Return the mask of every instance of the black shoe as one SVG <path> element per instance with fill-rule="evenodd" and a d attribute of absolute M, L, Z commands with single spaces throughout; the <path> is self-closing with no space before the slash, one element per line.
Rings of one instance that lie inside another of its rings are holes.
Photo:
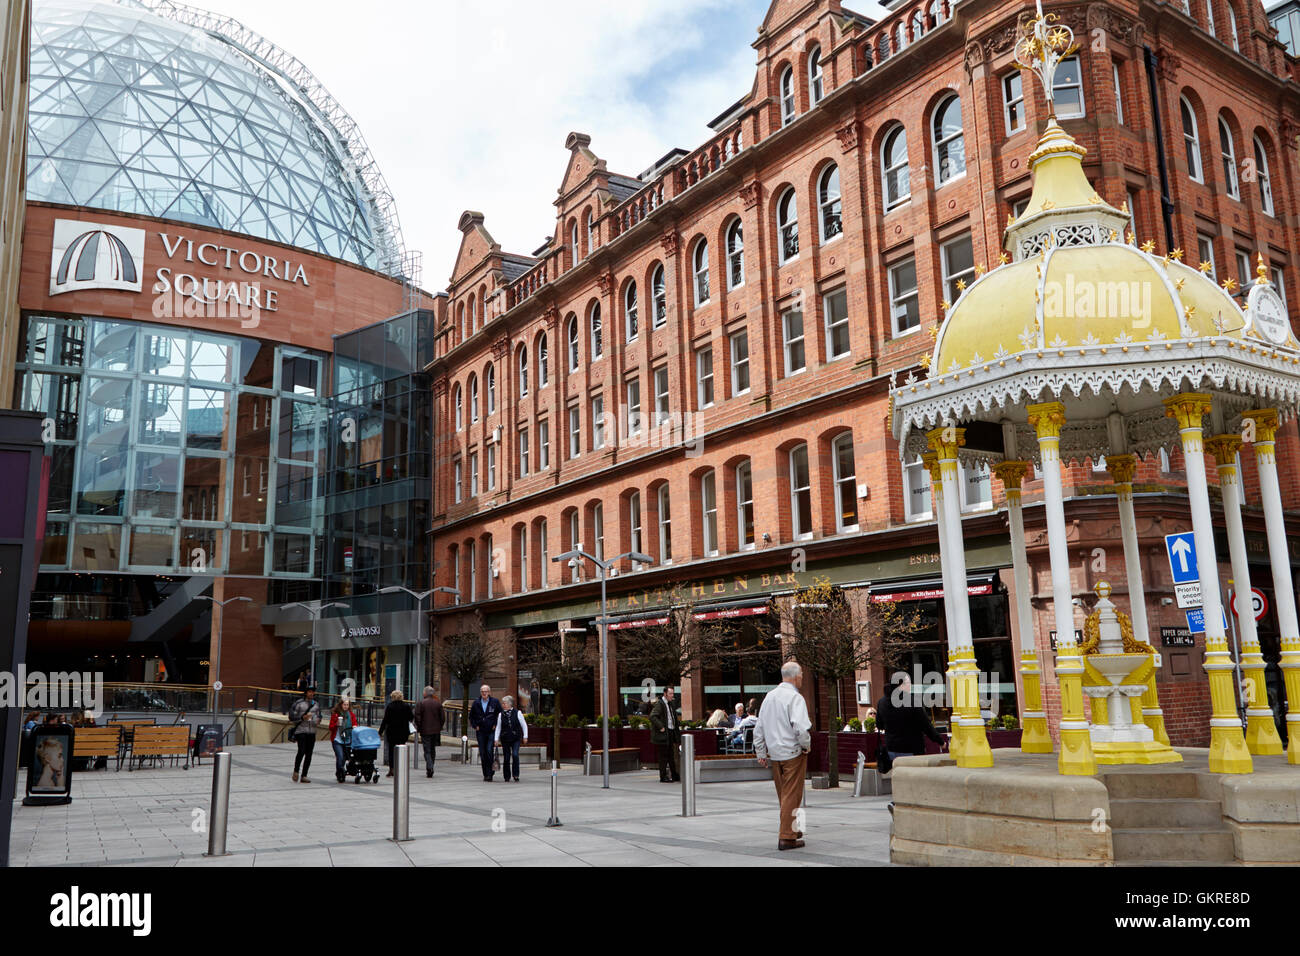
<path fill-rule="evenodd" d="M 392 770 L 391 770 L 387 773 L 386 777 L 393 777 L 393 775 L 394 775 Z"/>
<path fill-rule="evenodd" d="M 427 770 L 426 773 L 426 777 L 430 779 L 433 775 L 433 771 L 431 770 Z"/>

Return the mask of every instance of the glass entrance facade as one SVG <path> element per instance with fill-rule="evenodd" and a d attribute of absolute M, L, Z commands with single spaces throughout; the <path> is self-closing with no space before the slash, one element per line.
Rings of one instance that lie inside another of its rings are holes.
<path fill-rule="evenodd" d="M 324 357 L 297 347 L 180 328 L 89 317 L 26 315 L 26 343 L 18 361 L 17 407 L 45 414 L 52 460 L 42 572 L 214 574 L 308 579 L 319 576 L 324 434 L 328 406 L 323 391 Z"/>

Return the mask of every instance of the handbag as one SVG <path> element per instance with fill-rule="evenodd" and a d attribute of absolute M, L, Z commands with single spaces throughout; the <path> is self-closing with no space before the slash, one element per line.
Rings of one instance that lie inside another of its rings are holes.
<path fill-rule="evenodd" d="M 883 775 L 892 772 L 892 760 L 886 746 L 886 740 L 884 734 L 877 732 L 876 766 L 877 772 Z"/>

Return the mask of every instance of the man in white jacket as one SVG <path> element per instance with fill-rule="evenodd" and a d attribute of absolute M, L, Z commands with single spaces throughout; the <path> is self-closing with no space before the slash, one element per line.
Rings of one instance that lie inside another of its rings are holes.
<path fill-rule="evenodd" d="M 802 672 L 800 665 L 791 660 L 781 667 L 782 683 L 763 699 L 754 730 L 754 748 L 761 767 L 767 767 L 770 761 L 780 804 L 780 828 L 778 850 L 787 850 L 804 846 L 803 833 L 794 829 L 794 818 L 802 799 L 808 752 L 810 748 L 810 722 L 805 701 L 801 694 Z"/>

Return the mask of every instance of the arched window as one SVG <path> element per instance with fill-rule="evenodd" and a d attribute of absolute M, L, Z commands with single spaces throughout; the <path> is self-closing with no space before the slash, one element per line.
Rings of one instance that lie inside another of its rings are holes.
<path fill-rule="evenodd" d="M 1230 31 L 1230 41 L 1234 51 L 1240 52 L 1239 38 L 1238 31 L 1237 20 L 1234 9 L 1229 3 L 1227 9 Z"/>
<path fill-rule="evenodd" d="M 599 302 L 593 302 L 589 311 L 590 355 L 591 361 L 595 361 L 603 357 L 603 335 L 601 311 Z"/>
<path fill-rule="evenodd" d="M 710 470 L 700 477 L 700 493 L 702 528 L 702 545 L 704 557 L 717 555 L 719 548 L 717 509 L 716 478 L 714 471 Z"/>
<path fill-rule="evenodd" d="M 637 287 L 635 281 L 630 281 L 625 288 L 624 299 L 626 341 L 630 342 L 635 340 L 639 335 L 638 301 Z"/>
<path fill-rule="evenodd" d="M 527 349 L 521 345 L 517 351 L 518 385 L 520 398 L 525 397 L 528 393 L 528 358 Z"/>
<path fill-rule="evenodd" d="M 779 82 L 780 90 L 780 99 L 782 126 L 788 125 L 795 119 L 796 111 L 795 91 L 792 68 L 787 66 L 781 73 Z"/>
<path fill-rule="evenodd" d="M 580 355 L 578 322 L 576 316 L 571 315 L 567 324 L 567 340 L 569 373 L 578 373 Z"/>
<path fill-rule="evenodd" d="M 489 365 L 486 370 L 485 375 L 486 403 L 486 412 L 489 416 L 495 413 L 496 409 L 496 374 L 494 365 Z"/>
<path fill-rule="evenodd" d="M 1180 97 L 1180 110 L 1185 146 L 1185 153 L 1189 177 L 1194 181 L 1203 182 L 1201 163 L 1201 154 L 1198 128 L 1194 112 L 1185 97 Z"/>
<path fill-rule="evenodd" d="M 659 547 L 659 564 L 667 564 L 672 562 L 670 492 L 668 483 L 665 481 L 659 488 L 657 492 L 657 512 Z"/>
<path fill-rule="evenodd" d="M 934 146 L 934 160 L 937 184 L 942 185 L 964 174 L 966 166 L 960 96 L 952 95 L 941 102 L 934 112 L 932 129 Z"/>
<path fill-rule="evenodd" d="M 799 242 L 796 193 L 793 188 L 787 188 L 780 198 L 777 208 L 778 242 L 778 251 L 779 263 L 784 263 L 797 257 L 799 252 Z"/>
<path fill-rule="evenodd" d="M 855 464 L 852 432 L 846 432 L 836 437 L 832 444 L 832 459 L 834 471 L 834 493 L 836 508 L 836 531 L 841 532 L 855 531 L 858 527 L 858 521 Z"/>
<path fill-rule="evenodd" d="M 752 477 L 752 466 L 748 459 L 736 466 L 736 494 L 738 546 L 743 550 L 755 547 L 753 490 Z"/>
<path fill-rule="evenodd" d="M 458 316 L 458 322 L 460 333 L 460 338 L 463 342 L 468 336 L 468 332 L 466 322 L 465 306 L 463 302 L 458 304 L 457 310 Z"/>
<path fill-rule="evenodd" d="M 643 552 L 643 534 L 641 504 L 639 492 L 633 492 L 627 499 L 627 517 L 629 532 L 629 550 L 635 552 Z M 634 571 L 641 570 L 641 562 L 633 561 L 630 568 Z"/>
<path fill-rule="evenodd" d="M 478 322 L 475 296 L 472 293 L 469 298 L 469 315 L 471 328 L 473 332 L 477 331 L 479 327 Z"/>
<path fill-rule="evenodd" d="M 546 519 L 540 519 L 536 529 L 537 550 L 539 555 L 540 571 L 540 585 L 544 590 L 548 585 L 549 547 Z"/>
<path fill-rule="evenodd" d="M 469 380 L 470 400 L 470 418 L 471 422 L 477 422 L 479 419 L 479 389 L 477 377 L 472 373 Z"/>
<path fill-rule="evenodd" d="M 596 227 L 593 213 L 589 211 L 587 214 L 587 243 L 588 255 L 597 248 L 597 240 Z"/>
<path fill-rule="evenodd" d="M 1219 133 L 1221 142 L 1221 157 L 1226 188 L 1229 195 L 1234 198 L 1240 198 L 1240 193 L 1237 176 L 1235 149 L 1235 144 L 1230 129 L 1221 115 L 1218 120 Z"/>
<path fill-rule="evenodd" d="M 454 402 L 455 430 L 458 432 L 463 430 L 464 422 L 464 398 L 463 391 L 460 385 L 457 385 L 454 394 Z"/>
<path fill-rule="evenodd" d="M 549 357 L 548 342 L 546 333 L 542 333 L 538 338 L 537 351 L 537 375 L 538 387 L 545 387 L 549 381 Z"/>
<path fill-rule="evenodd" d="M 789 451 L 789 474 L 791 502 L 792 531 L 795 539 L 811 537 L 813 531 L 812 524 L 812 500 L 808 451 L 807 444 L 799 444 Z"/>
<path fill-rule="evenodd" d="M 895 33 L 895 52 L 901 51 L 907 47 L 909 42 L 908 40 L 906 22 L 900 21 L 897 26 Z"/>
<path fill-rule="evenodd" d="M 1271 180 L 1266 151 L 1262 142 L 1256 135 L 1253 140 L 1256 165 L 1256 172 L 1263 212 L 1270 216 L 1274 215 L 1274 204 L 1271 189 Z"/>
<path fill-rule="evenodd" d="M 821 51 L 819 45 L 814 45 L 810 50 L 808 55 L 809 89 L 811 105 L 815 106 L 824 97 L 824 80 L 821 62 Z"/>
<path fill-rule="evenodd" d="M 651 279 L 654 316 L 653 321 L 653 327 L 658 328 L 666 324 L 667 313 L 666 296 L 666 284 L 664 266 L 661 264 L 656 266 Z"/>
<path fill-rule="evenodd" d="M 575 265 L 581 260 L 579 241 L 579 231 L 576 221 L 571 224 L 570 235 L 570 240 L 572 252 L 572 264 Z"/>
<path fill-rule="evenodd" d="M 729 226 L 726 233 L 727 280 L 729 289 L 734 289 L 744 285 L 744 259 L 743 226 L 740 218 L 735 218 Z"/>
<path fill-rule="evenodd" d="M 926 31 L 925 28 L 925 21 L 923 13 L 919 10 L 916 10 L 911 19 L 911 40 L 914 42 L 922 37 Z"/>
<path fill-rule="evenodd" d="M 821 175 L 818 186 L 818 200 L 820 211 L 820 241 L 824 243 L 842 233 L 840 179 L 837 165 L 831 164 Z"/>
<path fill-rule="evenodd" d="M 708 302 L 710 297 L 708 245 L 707 240 L 702 239 L 696 244 L 693 254 L 693 270 L 696 305 L 701 305 Z"/>
<path fill-rule="evenodd" d="M 910 177 L 905 127 L 899 124 L 885 136 L 882 148 L 881 167 L 883 171 L 883 189 L 886 210 L 910 199 Z"/>
<path fill-rule="evenodd" d="M 1205 0 L 1205 4 L 1207 23 L 1207 31 L 1212 36 L 1217 36 L 1215 20 L 1212 0 Z"/>
<path fill-rule="evenodd" d="M 935 28 L 948 20 L 944 10 L 944 4 L 943 0 L 932 0 L 928 10 Z"/>

